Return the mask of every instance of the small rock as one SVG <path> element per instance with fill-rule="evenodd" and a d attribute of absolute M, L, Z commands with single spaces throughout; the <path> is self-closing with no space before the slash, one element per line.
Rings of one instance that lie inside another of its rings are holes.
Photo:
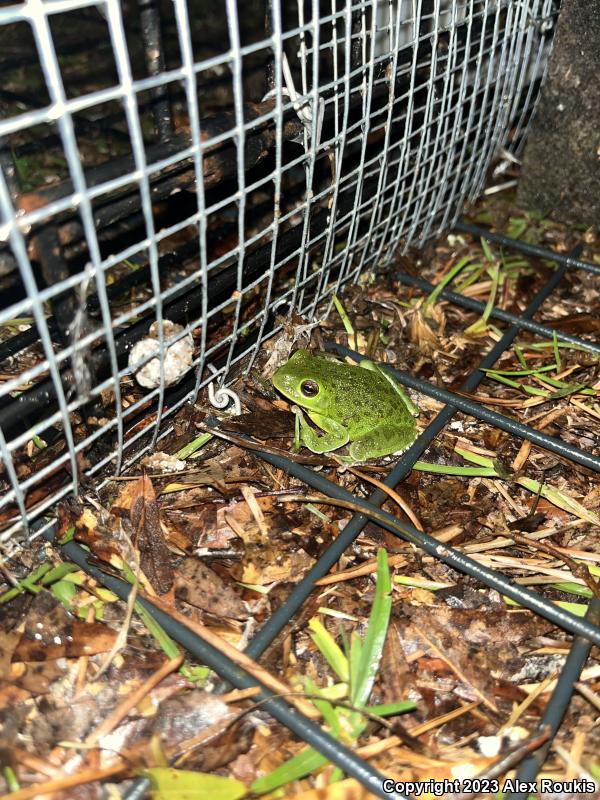
<path fill-rule="evenodd" d="M 150 472 L 161 472 L 170 473 L 183 470 L 187 465 L 185 461 L 178 459 L 173 455 L 162 452 L 157 452 L 142 459 L 141 465 Z"/>
<path fill-rule="evenodd" d="M 171 386 L 179 382 L 187 372 L 191 369 L 193 357 L 193 339 L 191 333 L 167 346 L 164 358 L 164 380 L 166 386 Z M 136 364 L 157 351 L 157 347 L 159 332 L 158 322 L 154 322 L 150 327 L 149 336 L 142 339 L 135 344 L 129 355 L 129 367 L 133 370 Z M 157 388 L 160 384 L 160 360 L 157 356 L 135 370 L 134 374 L 138 383 L 145 388 Z M 183 332 L 183 327 L 168 320 L 163 320 L 163 336 L 166 341 Z"/>

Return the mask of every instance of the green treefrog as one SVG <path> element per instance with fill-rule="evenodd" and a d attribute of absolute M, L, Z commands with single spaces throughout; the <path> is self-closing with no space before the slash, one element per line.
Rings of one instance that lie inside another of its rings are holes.
<path fill-rule="evenodd" d="M 314 355 L 305 350 L 298 350 L 274 374 L 272 380 L 275 388 L 287 398 L 305 410 L 309 418 L 325 433 L 320 435 L 309 425 L 301 409 L 296 409 L 296 447 L 302 444 L 315 453 L 323 453 L 335 450 L 349 443 L 350 458 L 340 459 L 349 463 L 407 450 L 414 441 L 417 434 L 415 419 L 419 411 L 395 379 L 369 360 L 362 360 L 357 368 L 320 355 Z"/>

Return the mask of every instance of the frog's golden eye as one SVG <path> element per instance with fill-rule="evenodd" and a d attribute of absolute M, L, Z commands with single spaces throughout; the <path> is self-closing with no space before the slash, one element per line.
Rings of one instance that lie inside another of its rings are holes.
<path fill-rule="evenodd" d="M 300 389 L 303 395 L 310 398 L 315 397 L 319 392 L 319 386 L 315 381 L 311 380 L 306 380 L 302 382 Z"/>

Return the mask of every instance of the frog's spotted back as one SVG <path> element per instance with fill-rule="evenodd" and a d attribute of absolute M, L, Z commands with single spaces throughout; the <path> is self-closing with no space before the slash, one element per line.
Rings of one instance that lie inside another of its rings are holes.
<path fill-rule="evenodd" d="M 350 453 L 361 460 L 406 449 L 416 439 L 416 427 L 410 402 L 395 383 L 387 378 L 378 367 L 369 364 L 368 368 L 352 366 L 306 350 L 299 350 L 272 376 L 275 387 L 291 401 L 305 409 L 311 420 L 327 433 L 317 440 L 305 424 L 302 440 L 309 448 L 319 452 L 326 452 L 328 441 L 332 446 L 328 449 L 336 449 L 343 437 L 342 431 L 346 431 L 346 441 L 351 440 Z"/>

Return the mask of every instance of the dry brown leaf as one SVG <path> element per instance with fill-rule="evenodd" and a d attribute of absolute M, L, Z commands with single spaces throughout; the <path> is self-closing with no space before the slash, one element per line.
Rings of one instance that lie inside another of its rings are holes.
<path fill-rule="evenodd" d="M 25 622 L 25 628 L 13 653 L 12 661 L 41 662 L 64 657 L 75 658 L 84 655 L 92 655 L 110 650 L 115 640 L 117 633 L 103 623 L 87 623 L 72 617 L 48 591 L 42 590 L 34 599 Z"/>
<path fill-rule="evenodd" d="M 236 593 L 231 585 L 225 582 L 222 578 L 199 559 L 187 558 L 177 570 L 175 577 L 175 592 L 178 599 L 203 610 L 207 611 L 216 616 L 237 619 L 248 618 L 248 613 L 243 602 Z"/>
<path fill-rule="evenodd" d="M 167 593 L 173 584 L 173 573 L 169 551 L 165 543 L 160 521 L 159 510 L 154 489 L 151 480 L 146 476 L 141 476 L 139 480 L 132 483 L 132 488 L 126 494 L 131 503 L 130 508 L 130 518 L 134 532 L 134 544 L 139 548 L 141 569 L 155 590 L 160 594 Z"/>

